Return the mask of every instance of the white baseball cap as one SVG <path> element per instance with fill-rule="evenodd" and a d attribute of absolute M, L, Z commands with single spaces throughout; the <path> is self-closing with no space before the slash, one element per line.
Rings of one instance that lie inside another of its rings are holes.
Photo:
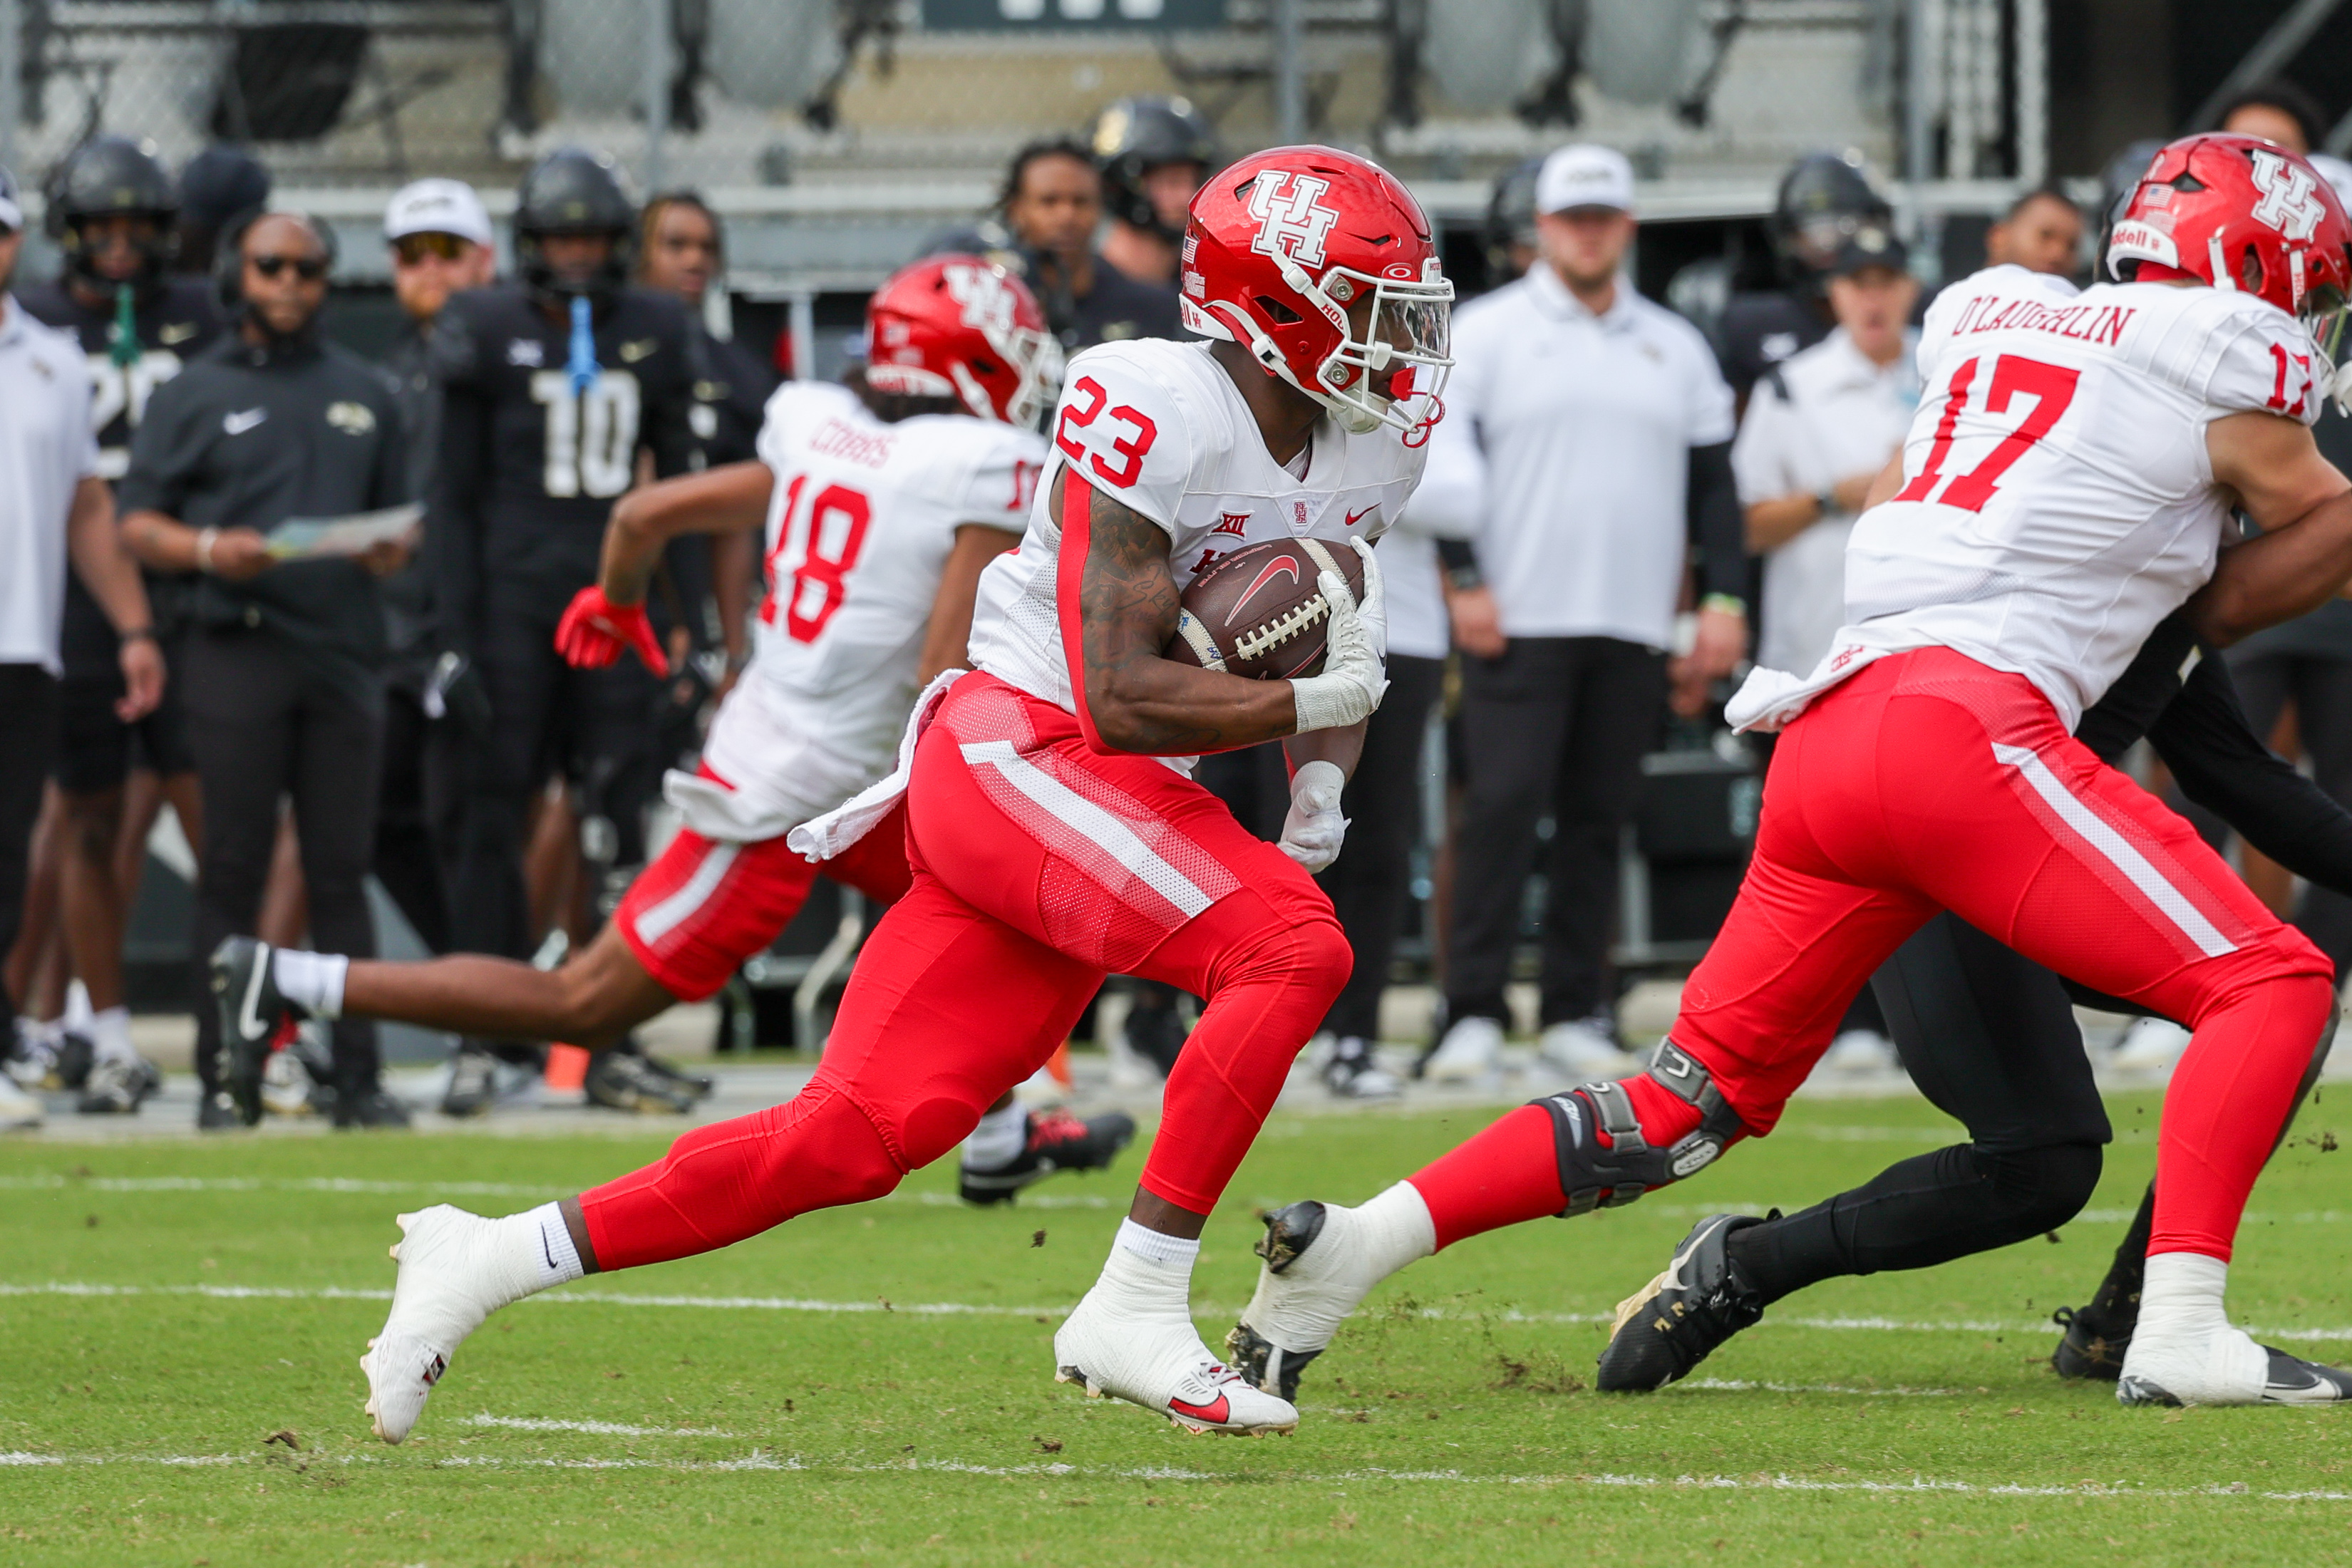
<path fill-rule="evenodd" d="M 1563 146 L 1548 156 L 1539 169 L 1536 185 L 1536 210 L 1540 214 L 1553 214 L 1579 207 L 1607 207 L 1632 213 L 1635 207 L 1633 173 L 1628 159 L 1612 149 L 1596 144 L 1584 143 Z"/>
<path fill-rule="evenodd" d="M 491 222 L 479 197 L 470 184 L 453 179 L 426 177 L 399 189 L 387 205 L 383 235 L 388 243 L 418 233 L 447 233 L 486 247 L 494 244 Z"/>

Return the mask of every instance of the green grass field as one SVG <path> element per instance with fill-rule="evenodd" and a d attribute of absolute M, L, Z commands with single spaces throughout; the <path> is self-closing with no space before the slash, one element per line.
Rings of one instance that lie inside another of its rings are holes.
<path fill-rule="evenodd" d="M 1586 1387 L 1611 1305 L 1654 1272 L 1696 1215 L 1715 1207 L 1801 1204 L 1948 1138 L 1948 1124 L 1911 1100 L 1800 1103 L 1780 1132 L 1674 1190 L 1622 1211 L 1477 1238 L 1391 1282 L 1310 1371 L 1297 1436 L 1249 1441 L 1189 1436 L 1130 1406 L 1090 1402 L 1051 1381 L 1050 1331 L 1097 1269 L 1133 1174 L 1054 1182 L 1013 1211 L 957 1207 L 949 1164 L 919 1173 L 889 1201 L 809 1217 L 725 1253 L 633 1275 L 600 1277 L 508 1310 L 466 1345 L 409 1445 L 391 1450 L 370 1438 L 355 1357 L 383 1315 L 394 1211 L 443 1199 L 499 1214 L 582 1187 L 657 1154 L 660 1138 L 370 1137 L 1 1147 L 0 1562 L 11 1563 L 689 1563 L 823 1561 L 1079 1563 L 2311 1563 L 2352 1560 L 2352 1424 L 2333 1411 L 2125 1411 L 2106 1386 L 2060 1385 L 2046 1369 L 2050 1309 L 2088 1294 L 2153 1163 L 2153 1102 L 2118 1102 L 2119 1138 L 2094 1209 L 2056 1238 L 1938 1270 L 1840 1282 L 1790 1300 L 1681 1387 L 1644 1399 L 1597 1395 Z M 1204 1335 L 1217 1344 L 1255 1276 L 1253 1209 L 1307 1194 L 1357 1201 L 1485 1122 L 1470 1113 L 1277 1118 L 1209 1226 L 1195 1295 Z M 2231 1289 L 2238 1315 L 2320 1356 L 2352 1354 L 2340 1155 L 2326 1140 L 2331 1095 L 2257 1189 Z"/>

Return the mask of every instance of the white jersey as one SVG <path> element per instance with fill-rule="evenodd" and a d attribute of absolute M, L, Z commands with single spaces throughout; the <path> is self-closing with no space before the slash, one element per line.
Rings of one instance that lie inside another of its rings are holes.
<path fill-rule="evenodd" d="M 1001 423 L 960 416 L 921 416 L 892 424 L 876 418 L 845 386 L 793 382 L 771 396 L 756 449 L 775 477 L 763 544 L 770 591 L 754 621 L 752 659 L 712 722 L 702 760 L 721 788 L 673 773 L 667 793 L 698 833 L 740 841 L 772 837 L 838 804 L 887 773 L 914 695 L 922 643 L 958 527 L 974 523 L 1016 533 L 1026 518 L 1046 454 L 1041 437 Z"/>
<path fill-rule="evenodd" d="M 1355 437 L 1327 417 L 1315 427 L 1304 479 L 1273 459 L 1239 391 L 1202 342 L 1136 340 L 1091 348 L 1070 361 L 1055 424 L 1054 448 L 1020 550 L 992 563 L 981 579 L 971 645 L 973 665 L 1027 692 L 1076 712 L 1057 599 L 1064 529 L 1050 502 L 1055 481 L 1065 470 L 1167 531 L 1173 577 L 1180 591 L 1211 561 L 1250 543 L 1309 537 L 1335 542 L 1379 537 L 1399 515 L 1421 475 L 1424 448 L 1406 447 L 1392 428 Z"/>
<path fill-rule="evenodd" d="M 2210 468 L 2205 427 L 2224 414 L 2261 410 L 2314 423 L 2318 414 L 2315 345 L 2295 318 L 2252 295 L 2201 287 L 2106 283 L 2079 292 L 2059 279 L 2004 265 L 1945 289 L 1926 315 L 1918 353 L 1925 393 L 1904 445 L 1905 488 L 1856 522 L 1845 561 L 1846 625 L 1811 679 L 1759 670 L 1729 710 L 1735 724 L 1790 716 L 1813 696 L 1879 655 L 1927 646 L 1947 646 L 1986 665 L 2022 675 L 2047 697 L 2069 731 L 2127 665 L 2151 629 L 2210 576 L 2231 504 Z"/>

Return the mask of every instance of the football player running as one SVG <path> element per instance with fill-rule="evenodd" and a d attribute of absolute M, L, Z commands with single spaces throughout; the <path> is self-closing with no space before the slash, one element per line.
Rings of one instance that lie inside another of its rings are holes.
<path fill-rule="evenodd" d="M 2168 145 L 2147 172 L 2106 254 L 2118 282 L 2084 290 L 2008 266 L 1948 288 L 1927 314 L 1919 352 L 1928 392 L 1904 450 L 1880 479 L 1847 557 L 1848 626 L 1810 677 L 1759 670 L 1730 707 L 1735 723 L 1782 730 L 1746 882 L 1647 1074 L 1537 1100 L 1360 1207 L 1302 1203 L 1271 1216 L 1259 1288 L 1228 1342 L 1263 1385 L 1286 1390 L 1372 1283 L 1444 1246 L 1500 1226 L 1626 1203 L 1706 1166 L 1739 1137 L 1769 1133 L 1858 986 L 1941 909 L 2061 975 L 2194 1026 L 2166 1101 L 2140 1308 L 2117 1387 L 2126 1404 L 2327 1402 L 2352 1396 L 2352 1377 L 2261 1346 L 2228 1322 L 2223 1300 L 2231 1247 L 2246 1197 L 2336 1018 L 2329 963 L 2256 900 L 2190 828 L 2071 733 L 2164 618 L 2211 579 L 2195 616 L 2239 634 L 2312 609 L 2352 575 L 2352 492 L 2308 433 L 2322 395 L 2343 384 L 2329 362 L 2352 274 L 2352 225 L 2326 183 L 2294 155 L 2253 138 L 2202 134 Z M 1627 1304 L 1641 1324 L 1697 1304 L 1685 1287 L 1725 1226 L 1701 1226 L 1651 1291 Z M 2264 533 L 2214 564 L 2232 506 Z"/>
<path fill-rule="evenodd" d="M 1102 1278 L 1055 1336 L 1056 1374 L 1161 1412 L 1194 1432 L 1289 1430 L 1297 1412 L 1217 1363 L 1189 1319 L 1188 1287 L 1202 1226 L 1353 962 L 1312 872 L 1337 854 L 1343 821 L 1297 803 L 1335 796 L 1383 683 L 1379 579 L 1367 545 L 1410 496 L 1444 370 L 1449 300 L 1426 217 L 1400 184 L 1366 161 L 1328 148 L 1294 146 L 1237 163 L 1197 196 L 1186 238 L 1188 319 L 1211 342 L 1108 344 L 1076 358 L 1022 547 L 982 574 L 968 671 L 949 671 L 918 700 L 898 773 L 791 838 L 839 861 L 877 833 L 904 836 L 912 884 L 867 941 L 814 1079 L 790 1104 L 686 1134 L 659 1163 L 560 1203 L 494 1221 L 443 1206 L 405 1217 L 394 1309 L 367 1361 L 378 1436 L 404 1438 L 458 1344 L 497 1307 L 563 1279 L 711 1251 L 815 1208 L 874 1200 L 964 1138 L 986 1109 L 1045 1062 L 1108 970 L 1166 980 L 1206 996 L 1202 1021 L 1167 1085 L 1162 1127 Z M 1336 571 L 1320 574 L 1328 626 L 1321 674 L 1258 682 L 1166 659 L 1182 588 L 1208 553 L 1257 541 L 1303 539 L 1363 552 L 1361 604 Z M 1192 754 L 1279 738 L 1301 766 L 1281 847 L 1252 837 L 1186 771 Z"/>
<path fill-rule="evenodd" d="M 818 868 L 783 842 L 786 830 L 844 802 L 888 771 L 916 690 L 962 655 L 982 568 L 1015 543 L 1046 453 L 1033 427 L 1058 377 L 1059 354 L 1027 289 L 984 261 L 948 256 L 912 265 L 884 284 L 867 308 L 871 359 L 856 386 L 791 383 L 769 399 L 757 460 L 637 489 L 614 507 L 598 582 L 576 595 L 555 636 L 567 660 L 593 669 L 633 655 L 661 674 L 667 662 L 644 606 L 652 564 L 673 537 L 764 527 L 773 590 L 756 620 L 754 659 L 715 718 L 697 773 L 671 773 L 665 790 L 686 823 L 661 857 L 634 881 L 612 921 L 577 960 L 549 972 L 504 958 L 461 954 L 410 964 L 288 952 L 233 938 L 215 959 L 226 1010 L 264 1027 L 285 1014 L 381 1017 L 473 1035 L 604 1043 L 675 1004 L 712 995 L 748 957 L 766 948 L 803 906 Z M 979 1175 L 992 1198 L 1055 1171 L 1102 1166 L 1133 1134 L 1130 1118 L 1025 1114 L 1004 1102 L 1013 1152 Z M 884 904 L 908 889 L 903 836 L 876 833 L 824 868 Z"/>

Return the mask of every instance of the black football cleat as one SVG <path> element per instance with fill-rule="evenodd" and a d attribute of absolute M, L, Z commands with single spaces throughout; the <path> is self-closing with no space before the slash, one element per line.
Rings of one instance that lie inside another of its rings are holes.
<path fill-rule="evenodd" d="M 340 1094 L 336 1097 L 331 1112 L 333 1127 L 343 1130 L 405 1130 L 411 1126 L 411 1116 L 406 1105 L 380 1089 Z"/>
<path fill-rule="evenodd" d="M 1156 1066 L 1163 1079 L 1171 1073 L 1189 1033 L 1173 1000 L 1163 1005 L 1138 1005 L 1131 1008 L 1122 1027 L 1129 1047 Z"/>
<path fill-rule="evenodd" d="M 1122 1112 L 1108 1112 L 1082 1121 L 1064 1110 L 1028 1112 L 1024 1148 L 1004 1165 L 980 1170 L 967 1164 L 961 1169 L 960 1192 L 963 1200 L 979 1205 L 1011 1202 L 1018 1191 L 1058 1172 L 1106 1169 L 1120 1150 L 1132 1141 L 1137 1127 L 1133 1118 Z"/>
<path fill-rule="evenodd" d="M 272 962 L 275 951 L 270 945 L 244 935 L 226 938 L 214 952 L 210 962 L 211 983 L 221 1026 L 221 1085 L 231 1095 L 247 1125 L 257 1124 L 264 1112 L 262 1091 L 268 1056 L 283 1024 L 308 1015 L 285 998 L 275 984 Z"/>
<path fill-rule="evenodd" d="M 497 1058 L 488 1051 L 468 1045 L 460 1047 L 451 1058 L 451 1078 L 439 1107 L 442 1116 L 462 1119 L 485 1115 L 497 1100 Z"/>
<path fill-rule="evenodd" d="M 136 1114 L 144 1100 L 161 1089 L 163 1082 L 162 1072 L 153 1063 L 140 1056 L 127 1061 L 111 1059 L 95 1062 L 87 1077 L 76 1109 L 81 1115 Z"/>
<path fill-rule="evenodd" d="M 698 1100 L 708 1097 L 715 1091 L 716 1080 L 710 1076 L 688 1072 L 673 1062 L 644 1050 L 640 1046 L 632 1052 L 649 1070 Z"/>
<path fill-rule="evenodd" d="M 1608 1392 L 1650 1392 L 1682 1378 L 1727 1339 L 1759 1321 L 1765 1307 L 1760 1294 L 1729 1257 L 1725 1241 L 1733 1231 L 1761 1222 L 1757 1216 L 1725 1214 L 1703 1218 L 1684 1239 L 1666 1269 L 1618 1307 L 1610 1341 L 1599 1358 L 1598 1389 Z"/>
<path fill-rule="evenodd" d="M 2078 1310 L 2063 1307 L 2054 1311 L 2052 1319 L 2065 1331 L 2050 1361 L 2060 1378 L 2115 1382 L 2119 1378 L 2137 1320 L 2117 1325 L 2094 1316 L 2091 1308 Z"/>
<path fill-rule="evenodd" d="M 687 1114 L 699 1097 L 693 1090 L 655 1069 L 643 1057 L 619 1048 L 598 1052 L 592 1060 L 583 1086 L 590 1103 L 609 1109 L 642 1114 Z"/>
<path fill-rule="evenodd" d="M 200 1131 L 241 1131 L 250 1125 L 244 1118 L 232 1095 L 224 1089 L 216 1089 L 202 1097 L 198 1109 L 196 1125 Z"/>

